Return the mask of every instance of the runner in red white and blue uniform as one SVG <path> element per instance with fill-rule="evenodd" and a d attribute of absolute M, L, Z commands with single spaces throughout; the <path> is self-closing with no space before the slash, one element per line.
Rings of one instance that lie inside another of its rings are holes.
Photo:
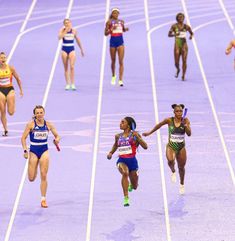
<path fill-rule="evenodd" d="M 145 149 L 147 149 L 147 145 L 139 133 L 135 131 L 136 127 L 136 121 L 131 117 L 126 117 L 120 121 L 120 128 L 123 132 L 115 135 L 115 142 L 111 150 L 108 154 L 106 158 L 111 159 L 114 152 L 118 149 L 119 154 L 119 158 L 117 161 L 117 165 L 118 169 L 122 176 L 122 186 L 124 197 L 124 206 L 129 206 L 129 202 L 128 191 L 132 191 L 132 189 L 137 189 L 138 183 L 138 163 L 136 157 L 136 150 L 139 145 Z M 130 184 L 128 183 L 130 179 Z"/>
<path fill-rule="evenodd" d="M 118 8 L 113 8 L 109 19 L 106 23 L 105 31 L 104 32 L 105 36 L 111 35 L 110 42 L 110 50 L 111 62 L 112 77 L 111 84 L 114 85 L 116 84 L 115 64 L 116 62 L 116 54 L 118 54 L 119 62 L 119 86 L 123 86 L 123 78 L 124 66 L 123 62 L 124 56 L 124 49 L 123 32 L 130 30 L 124 26 L 124 21 L 119 19 L 118 18 L 120 12 Z"/>

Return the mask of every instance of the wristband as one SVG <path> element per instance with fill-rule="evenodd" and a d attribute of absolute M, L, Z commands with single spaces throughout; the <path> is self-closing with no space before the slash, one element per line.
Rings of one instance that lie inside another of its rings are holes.
<path fill-rule="evenodd" d="M 27 153 L 27 150 L 24 150 L 24 153 Z"/>

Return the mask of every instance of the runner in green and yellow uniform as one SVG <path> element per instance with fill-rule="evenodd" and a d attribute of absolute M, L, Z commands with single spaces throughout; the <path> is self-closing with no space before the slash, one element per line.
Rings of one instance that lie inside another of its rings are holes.
<path fill-rule="evenodd" d="M 184 18 L 185 18 L 183 13 L 179 13 L 176 15 L 176 19 L 177 23 L 171 26 L 171 27 L 168 34 L 169 37 L 175 37 L 175 44 L 174 51 L 175 65 L 176 69 L 177 69 L 175 77 L 177 78 L 179 74 L 180 70 L 179 64 L 180 58 L 181 55 L 182 57 L 182 65 L 183 71 L 182 76 L 182 80 L 185 80 L 185 75 L 187 67 L 187 62 L 188 46 L 186 40 L 186 33 L 189 32 L 190 34 L 189 40 L 190 39 L 192 39 L 193 35 L 193 33 L 190 26 L 186 24 L 184 24 Z"/>
<path fill-rule="evenodd" d="M 178 105 L 173 103 L 172 107 L 174 110 L 174 117 L 170 117 L 165 119 L 156 125 L 151 131 L 143 133 L 143 136 L 148 136 L 159 129 L 164 125 L 166 124 L 168 125 L 168 129 L 169 135 L 168 142 L 166 148 L 166 155 L 168 162 L 168 164 L 172 172 L 171 178 L 173 182 L 176 182 L 175 163 L 175 158 L 176 160 L 178 165 L 180 180 L 180 194 L 184 194 L 184 186 L 185 168 L 187 156 L 186 154 L 185 143 L 185 133 L 189 136 L 191 136 L 191 131 L 190 122 L 188 118 L 184 118 L 184 120 L 182 117 L 184 106 L 183 104 Z"/>

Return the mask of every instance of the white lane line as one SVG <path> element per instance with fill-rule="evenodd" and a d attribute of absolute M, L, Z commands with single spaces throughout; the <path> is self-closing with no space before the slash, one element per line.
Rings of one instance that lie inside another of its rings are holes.
<path fill-rule="evenodd" d="M 28 159 L 25 164 L 23 174 L 21 178 L 20 184 L 18 190 L 16 198 L 11 216 L 6 233 L 4 241 L 8 241 L 9 239 L 12 228 L 15 218 L 21 195 L 26 177 L 27 173 L 28 163 Z M 52 74 L 51 74 L 50 75 L 45 94 L 44 93 L 43 104 L 41 105 L 45 106 L 47 100 L 48 94 L 51 84 L 53 76 Z M 66 15 L 66 19 L 67 17 L 68 19 L 72 8 L 73 0 L 70 0 Z M 35 7 L 36 0 L 32 3 L 31 7 L 33 4 Z M 31 13 L 33 10 L 32 6 L 30 9 Z M 29 18 L 30 14 L 27 14 L 27 19 Z M 24 27 L 25 27 L 27 22 L 24 22 Z M 61 44 L 61 42 L 59 42 L 58 46 L 62 45 Z M 60 49 L 57 48 L 57 51 L 60 51 Z M 21 28 L 22 33 L 23 32 L 23 28 Z M 51 73 L 55 74 L 53 73 L 55 72 L 51 71 Z M 58 56 L 57 52 L 56 55 L 57 56 Z M 13 55 L 13 52 L 12 53 Z M 56 57 L 55 58 L 56 60 Z M 54 61 L 55 63 L 55 60 Z M 53 64 L 54 66 L 54 63 Z"/>
<path fill-rule="evenodd" d="M 9 239 L 16 213 L 18 205 L 24 182 L 24 180 L 21 180 L 16 197 L 13 208 L 9 223 L 8 224 L 8 225 L 5 236 L 4 241 L 8 241 Z M 21 34 L 24 30 L 28 21 L 29 18 L 36 4 L 37 0 L 33 0 L 27 14 L 20 30 L 20 32 L 17 37 L 11 50 L 9 56 L 8 54 L 8 58 L 7 62 L 9 62 L 20 40 Z M 25 175 L 26 177 L 28 160 L 27 160 L 26 164 L 24 168 L 23 175 Z"/>
<path fill-rule="evenodd" d="M 154 109 L 156 123 L 159 123 L 157 97 L 156 88 L 156 84 L 154 70 L 153 57 L 152 52 L 153 54 L 152 48 L 150 27 L 148 9 L 148 1 L 144 0 L 145 15 L 146 23 L 147 36 L 148 46 L 149 59 L 150 65 L 150 69 L 152 84 L 152 90 Z M 164 170 L 164 165 L 162 153 L 162 147 L 160 131 L 159 129 L 157 132 L 157 140 L 159 151 L 160 170 L 161 174 L 162 189 L 164 206 L 165 218 L 167 241 L 171 241 L 170 223 L 169 218 L 168 202 L 167 199 L 166 186 Z"/>
<path fill-rule="evenodd" d="M 192 40 L 196 55 L 200 70 L 203 78 L 204 84 L 207 94 L 211 107 L 214 118 L 219 135 L 224 152 L 229 170 L 232 180 L 234 186 L 235 184 L 235 176 L 233 168 L 231 162 L 228 150 L 225 143 L 224 137 L 222 131 L 217 114 L 213 100 L 209 87 L 208 83 L 203 66 L 199 52 L 198 47 L 196 41 L 194 36 Z M 186 19 L 186 20 L 190 26 L 191 25 L 186 5 L 184 0 L 181 0 Z"/>
<path fill-rule="evenodd" d="M 219 2 L 225 16 L 230 27 L 233 32 L 234 36 L 235 35 L 234 26 L 229 15 L 227 10 L 225 6 L 223 1 L 221 0 L 219 0 Z"/>
<path fill-rule="evenodd" d="M 59 57 L 60 51 L 61 53 L 62 40 L 60 40 L 57 47 L 56 53 L 51 70 L 50 74 L 46 88 L 43 100 L 42 105 L 45 107 L 47 100 L 50 88 L 51 88 L 52 81 L 54 74 L 55 70 Z M 72 8 L 73 2 L 73 1 L 74 0 L 70 0 L 68 8 L 67 7 L 67 12 L 65 18 L 69 18 Z"/>
<path fill-rule="evenodd" d="M 28 12 L 26 16 L 26 18 L 25 18 L 20 30 L 20 34 L 18 34 L 18 35 L 10 52 L 8 56 L 7 64 L 8 62 L 9 64 L 11 57 L 12 59 L 12 56 L 19 42 L 21 37 L 21 33 L 25 30 L 26 26 L 27 23 L 29 19 L 36 4 L 37 0 L 33 0 L 33 2 L 32 2 Z"/>
<path fill-rule="evenodd" d="M 96 121 L 95 137 L 93 155 L 92 169 L 91 182 L 90 187 L 89 204 L 88 215 L 86 233 L 86 241 L 90 241 L 91 231 L 92 213 L 93 209 L 94 197 L 95 179 L 96 173 L 96 169 L 98 150 L 99 141 L 100 127 L 101 112 L 102 100 L 103 88 L 104 76 L 105 62 L 106 52 L 107 38 L 105 35 L 103 38 L 102 55 L 100 73 L 99 88 L 99 92 L 97 108 Z M 110 0 L 106 0 L 106 6 L 105 21 L 109 18 Z"/>

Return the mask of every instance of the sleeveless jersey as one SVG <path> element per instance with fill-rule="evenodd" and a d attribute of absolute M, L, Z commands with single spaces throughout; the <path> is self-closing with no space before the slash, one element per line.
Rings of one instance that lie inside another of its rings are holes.
<path fill-rule="evenodd" d="M 123 134 L 120 134 L 118 141 L 118 145 L 119 157 L 126 158 L 130 158 L 135 157 L 136 153 L 137 146 L 134 140 L 134 136 L 133 138 L 132 133 L 129 133 L 131 134 L 127 137 L 124 137 Z"/>
<path fill-rule="evenodd" d="M 110 26 L 110 28 L 115 26 L 117 28 L 113 29 L 113 30 L 111 34 L 111 36 L 121 36 L 123 33 L 123 22 L 120 20 L 112 20 Z"/>
<path fill-rule="evenodd" d="M 72 29 L 68 32 L 67 32 L 63 38 L 63 41 L 62 46 L 69 47 L 75 46 L 74 45 L 74 37 L 75 37 L 72 31 Z"/>
<path fill-rule="evenodd" d="M 44 121 L 44 125 L 43 126 L 39 126 L 37 125 L 35 119 L 34 122 L 35 125 L 33 129 L 30 133 L 30 144 L 36 146 L 38 146 L 47 145 L 48 135 L 49 131 L 47 125 L 46 126 L 46 121 Z"/>
<path fill-rule="evenodd" d="M 185 145 L 185 128 L 182 122 L 179 127 L 176 127 L 174 123 L 174 116 L 173 118 L 172 116 L 170 125 L 168 127 L 169 135 L 168 146 L 170 146 L 173 150 L 177 152 L 181 150 Z"/>
<path fill-rule="evenodd" d="M 11 87 L 12 85 L 12 72 L 8 64 L 7 66 L 6 64 L 6 68 L 4 69 L 0 69 L 0 87 Z"/>
<path fill-rule="evenodd" d="M 182 29 L 180 30 L 176 24 L 175 33 L 178 34 L 178 33 L 180 34 L 175 37 L 178 38 L 183 39 L 181 38 L 185 39 L 186 37 L 187 30 L 186 29 L 186 25 L 184 24 Z"/>

